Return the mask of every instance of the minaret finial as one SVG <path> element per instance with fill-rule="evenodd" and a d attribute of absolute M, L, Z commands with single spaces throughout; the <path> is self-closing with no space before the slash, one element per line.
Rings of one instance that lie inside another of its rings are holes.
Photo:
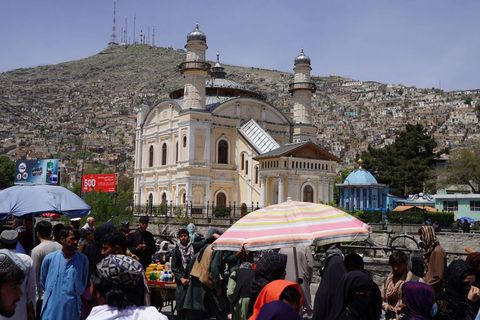
<path fill-rule="evenodd" d="M 217 62 L 219 63 L 219 58 L 220 54 L 218 49 L 216 53 Z"/>
<path fill-rule="evenodd" d="M 358 167 L 358 169 L 364 169 L 362 168 L 363 162 L 363 161 L 360 157 L 357 161 Z"/>

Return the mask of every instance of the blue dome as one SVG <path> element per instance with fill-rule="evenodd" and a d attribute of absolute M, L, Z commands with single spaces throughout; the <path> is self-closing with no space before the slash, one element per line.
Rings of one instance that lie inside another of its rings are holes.
<path fill-rule="evenodd" d="M 368 171 L 364 169 L 360 168 L 361 169 L 356 169 L 351 172 L 344 181 L 344 184 L 349 185 L 367 185 L 378 184 L 378 183 L 374 176 Z"/>

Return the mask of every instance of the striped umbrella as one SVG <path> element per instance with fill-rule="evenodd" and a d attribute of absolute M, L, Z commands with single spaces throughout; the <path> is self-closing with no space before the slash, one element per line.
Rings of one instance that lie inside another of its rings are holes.
<path fill-rule="evenodd" d="M 288 247 L 307 246 L 312 244 L 323 245 L 340 242 L 359 241 L 367 239 L 369 235 L 368 225 L 341 210 L 327 205 L 305 202 L 289 201 L 269 206 L 250 213 L 239 220 L 223 233 L 213 244 L 214 250 L 222 250 L 239 251 L 243 248 L 249 251 L 255 251 Z"/>

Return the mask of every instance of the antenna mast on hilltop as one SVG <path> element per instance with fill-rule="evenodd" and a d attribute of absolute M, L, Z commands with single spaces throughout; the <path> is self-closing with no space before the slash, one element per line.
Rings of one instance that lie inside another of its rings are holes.
<path fill-rule="evenodd" d="M 152 45 L 154 48 L 155 44 L 155 26 L 153 26 L 152 37 Z"/>
<path fill-rule="evenodd" d="M 127 33 L 127 18 L 125 18 L 125 26 L 123 32 L 124 30 L 124 40 L 125 44 L 128 44 Z"/>
<path fill-rule="evenodd" d="M 115 47 L 119 44 L 116 41 L 116 1 L 114 1 L 113 19 L 113 24 L 112 29 L 111 40 L 109 44 L 108 44 L 110 48 Z"/>
<path fill-rule="evenodd" d="M 135 31 L 136 27 L 136 13 L 134 13 L 133 28 L 133 44 L 136 44 L 136 29 Z"/>

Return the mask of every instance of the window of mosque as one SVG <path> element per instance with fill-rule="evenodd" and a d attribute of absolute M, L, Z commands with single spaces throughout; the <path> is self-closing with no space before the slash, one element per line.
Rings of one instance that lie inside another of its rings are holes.
<path fill-rule="evenodd" d="M 163 205 L 165 205 L 167 202 L 167 196 L 165 192 L 163 194 L 162 192 L 161 203 Z"/>
<path fill-rule="evenodd" d="M 245 174 L 248 175 L 248 160 L 246 160 L 245 163 Z"/>
<path fill-rule="evenodd" d="M 182 195 L 182 203 L 185 204 L 186 202 L 186 195 L 185 191 Z"/>
<path fill-rule="evenodd" d="M 454 201 L 450 200 L 448 201 L 443 201 L 443 210 L 446 211 L 458 211 L 458 201 Z"/>
<path fill-rule="evenodd" d="M 151 192 L 148 197 L 147 205 L 147 209 L 149 213 L 152 213 L 153 203 L 153 195 Z"/>
<path fill-rule="evenodd" d="M 245 164 L 244 163 L 245 159 L 244 159 L 245 157 L 243 152 L 241 155 L 241 169 L 243 172 Z"/>
<path fill-rule="evenodd" d="M 223 140 L 220 140 L 218 144 L 218 163 L 224 164 L 228 164 L 228 145 L 227 141 Z"/>
<path fill-rule="evenodd" d="M 255 166 L 255 184 L 258 184 L 259 173 L 259 169 L 258 166 Z"/>
<path fill-rule="evenodd" d="M 149 151 L 149 167 L 153 167 L 154 153 L 154 147 L 152 146 L 150 146 Z"/>
<path fill-rule="evenodd" d="M 226 196 L 223 192 L 219 192 L 216 197 L 216 207 L 226 208 Z"/>
<path fill-rule="evenodd" d="M 177 163 L 178 159 L 178 141 L 176 143 L 175 156 L 175 160 Z"/>
<path fill-rule="evenodd" d="M 185 135 L 183 138 L 183 147 L 184 149 L 187 145 L 187 138 Z"/>
<path fill-rule="evenodd" d="M 306 185 L 303 190 L 303 201 L 306 202 L 314 202 L 313 195 L 313 189 L 310 185 Z"/>
<path fill-rule="evenodd" d="M 162 148 L 162 160 L 161 164 L 164 165 L 166 165 L 167 161 L 167 144 L 165 143 L 163 143 Z"/>

